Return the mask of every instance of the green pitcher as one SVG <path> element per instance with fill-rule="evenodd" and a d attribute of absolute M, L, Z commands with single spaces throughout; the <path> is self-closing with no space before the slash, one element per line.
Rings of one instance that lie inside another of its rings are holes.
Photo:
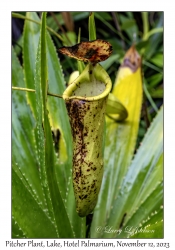
<path fill-rule="evenodd" d="M 70 84 L 63 94 L 64 101 L 65 100 L 71 126 L 73 138 L 73 183 L 76 202 L 76 209 L 79 216 L 83 217 L 92 212 L 96 204 L 103 176 L 103 151 L 102 147 L 103 143 L 104 128 L 106 104 L 107 98 L 111 89 L 112 85 L 110 78 L 104 69 L 98 64 L 94 65 L 88 64 L 84 70 L 78 78 Z"/>

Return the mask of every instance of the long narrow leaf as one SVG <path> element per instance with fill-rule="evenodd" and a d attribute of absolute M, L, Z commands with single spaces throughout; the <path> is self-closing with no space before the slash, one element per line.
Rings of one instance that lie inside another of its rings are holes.
<path fill-rule="evenodd" d="M 12 171 L 12 183 L 13 197 L 12 201 L 13 209 L 13 213 L 12 213 L 14 222 L 17 218 L 17 222 L 19 227 L 22 231 L 25 238 L 53 238 L 57 237 L 57 234 L 54 226 L 46 214 L 41 208 L 37 202 L 34 199 L 28 190 L 28 187 L 24 186 L 23 182 L 21 180 L 15 172 L 16 171 Z M 19 238 L 21 236 L 15 235 Z M 13 233 L 14 231 L 12 227 Z"/>
<path fill-rule="evenodd" d="M 50 220 L 40 180 L 38 158 L 36 150 L 36 143 L 34 133 L 34 128 L 35 124 L 33 116 L 29 106 L 28 106 L 25 92 L 15 90 L 12 94 L 12 170 L 12 219 L 12 234 L 14 238 L 44 237 L 46 233 L 45 227 L 50 228 L 50 233 L 56 236 L 56 230 L 54 224 Z M 12 49 L 12 82 L 13 86 L 25 86 L 23 72 L 15 55 Z M 42 230 L 37 229 L 42 226 Z M 35 224 L 37 228 L 33 228 Z M 34 219 L 36 215 L 37 219 Z M 38 230 L 38 232 L 34 231 Z"/>
<path fill-rule="evenodd" d="M 119 228 L 123 215 L 126 214 L 125 223 L 127 223 L 128 219 L 131 221 L 132 216 L 135 215 L 136 222 L 133 224 L 137 226 L 141 223 L 153 212 L 159 208 L 159 210 L 163 202 L 162 197 L 162 193 L 163 189 L 161 184 L 163 176 L 163 157 L 161 156 L 163 151 L 163 109 L 161 109 L 158 115 L 152 124 L 142 143 L 140 148 L 127 173 L 120 188 L 120 192 L 113 202 L 110 217 L 107 222 L 108 225 L 115 224 L 115 228 Z M 104 237 L 111 237 L 111 234 L 104 234 Z M 140 215 L 136 210 L 140 211 Z M 129 224 L 132 225 L 132 222 Z"/>
<path fill-rule="evenodd" d="M 99 195 L 98 203 L 95 209 L 91 232 L 92 237 L 101 237 L 102 235 L 97 232 L 96 229 L 99 226 L 105 226 L 110 215 L 113 201 L 115 200 L 119 192 L 119 189 L 131 161 L 133 154 L 137 137 L 140 114 L 142 99 L 142 90 L 141 71 L 140 67 L 134 72 L 127 66 L 120 68 L 113 91 L 113 94 L 123 103 L 126 108 L 128 112 L 128 117 L 125 122 L 120 123 L 116 123 L 113 119 L 107 119 L 106 132 L 105 155 L 104 154 L 105 167 L 105 171 L 100 194 Z M 138 56 L 136 52 L 132 46 L 129 52 L 132 54 L 136 61 Z M 128 57 L 128 52 L 125 57 Z"/>
<path fill-rule="evenodd" d="M 39 45 L 38 49 L 36 65 L 36 90 L 37 102 L 40 103 L 38 109 L 37 129 L 36 135 L 39 135 L 37 139 L 38 152 L 40 153 L 40 147 L 44 154 L 40 155 L 40 166 L 43 188 L 51 217 L 53 212 L 53 217 L 57 227 L 58 232 L 60 237 L 73 237 L 73 233 L 70 224 L 59 189 L 57 183 L 56 174 L 55 176 L 56 160 L 53 145 L 52 136 L 48 116 L 46 103 L 47 99 L 47 82 L 48 84 L 47 75 L 47 68 L 46 45 L 46 13 L 43 13 L 42 18 L 41 32 L 41 36 Z"/>
<path fill-rule="evenodd" d="M 34 75 L 36 56 L 38 45 L 40 33 L 40 25 L 37 24 L 30 21 L 26 20 L 24 25 L 23 42 L 23 55 L 24 67 L 24 71 L 26 86 L 28 88 L 34 89 Z M 28 92 L 27 95 L 28 101 L 31 107 L 35 117 L 36 117 L 36 98 L 34 94 Z M 40 22 L 40 20 L 36 13 L 37 12 L 26 12 L 26 17 Z"/>
<path fill-rule="evenodd" d="M 94 14 L 92 11 L 89 16 L 89 41 L 96 40 L 96 30 L 95 25 Z"/>

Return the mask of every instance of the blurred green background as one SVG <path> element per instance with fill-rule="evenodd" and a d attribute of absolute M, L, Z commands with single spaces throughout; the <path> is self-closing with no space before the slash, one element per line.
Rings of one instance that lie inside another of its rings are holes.
<path fill-rule="evenodd" d="M 132 44 L 135 44 L 138 51 L 142 57 L 143 86 L 144 94 L 139 131 L 136 148 L 137 148 L 152 120 L 155 116 L 159 108 L 163 102 L 163 24 L 164 16 L 163 12 L 95 12 L 95 18 L 97 38 L 109 41 L 113 47 L 113 53 L 109 59 L 101 63 L 101 64 L 107 71 L 113 83 L 116 77 L 116 73 L 122 61 L 123 56 Z M 62 41 L 56 36 L 50 33 L 57 48 L 64 46 L 69 46 L 77 43 L 79 29 L 81 29 L 81 41 L 87 41 L 89 36 L 87 23 L 88 21 L 89 12 L 48 12 L 47 17 L 47 26 L 51 28 L 63 37 L 64 41 Z M 12 18 L 12 42 L 22 65 L 22 41 L 21 36 L 23 29 L 24 20 L 16 18 Z M 68 82 L 70 74 L 77 69 L 77 65 L 74 59 L 59 54 L 65 77 L 66 83 Z M 41 17 L 41 12 L 37 14 Z M 25 12 L 19 13 L 25 15 Z"/>

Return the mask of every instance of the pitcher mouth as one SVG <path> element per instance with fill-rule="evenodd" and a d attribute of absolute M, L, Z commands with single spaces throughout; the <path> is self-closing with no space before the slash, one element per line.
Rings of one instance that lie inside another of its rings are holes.
<path fill-rule="evenodd" d="M 75 99 L 79 99 L 87 101 L 93 101 L 101 99 L 105 97 L 110 93 L 112 86 L 112 84 L 110 78 L 106 72 L 99 63 L 92 68 L 92 65 L 88 64 L 84 71 L 70 84 L 64 92 L 63 95 L 63 99 L 66 100 Z"/>

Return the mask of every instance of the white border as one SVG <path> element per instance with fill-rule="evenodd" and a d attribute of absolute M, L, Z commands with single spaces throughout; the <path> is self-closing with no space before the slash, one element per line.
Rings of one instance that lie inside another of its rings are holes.
<path fill-rule="evenodd" d="M 0 248 L 4 250 L 5 244 L 5 240 L 11 240 L 11 11 L 22 11 L 26 10 L 35 11 L 45 10 L 50 11 L 54 10 L 63 11 L 88 11 L 86 10 L 100 11 L 164 11 L 164 52 L 165 62 L 164 71 L 165 75 L 164 80 L 165 91 L 164 100 L 165 104 L 164 119 L 165 130 L 164 135 L 165 163 L 164 167 L 165 177 L 165 192 L 164 196 L 165 214 L 165 236 L 164 240 L 150 240 L 150 242 L 170 242 L 171 249 L 175 249 L 174 232 L 175 213 L 174 200 L 174 183 L 175 175 L 174 171 L 175 167 L 175 137 L 174 133 L 175 123 L 175 113 L 174 109 L 175 91 L 175 40 L 174 29 L 175 23 L 174 6 L 173 1 L 169 1 L 165 2 L 156 0 L 138 1 L 131 1 L 127 0 L 123 1 L 96 1 L 92 0 L 84 1 L 46 1 L 15 1 L 10 0 L 6 1 L 1 1 L 0 30 L 1 34 L 0 45 L 1 54 L 0 55 L 0 77 L 1 81 L 0 108 L 1 108 L 0 137 L 1 141 L 0 146 L 1 157 L 0 158 L 0 166 L 1 170 L 0 177 L 0 232 Z M 144 242 L 149 240 L 139 240 Z M 121 240 L 124 242 L 128 240 Z"/>

